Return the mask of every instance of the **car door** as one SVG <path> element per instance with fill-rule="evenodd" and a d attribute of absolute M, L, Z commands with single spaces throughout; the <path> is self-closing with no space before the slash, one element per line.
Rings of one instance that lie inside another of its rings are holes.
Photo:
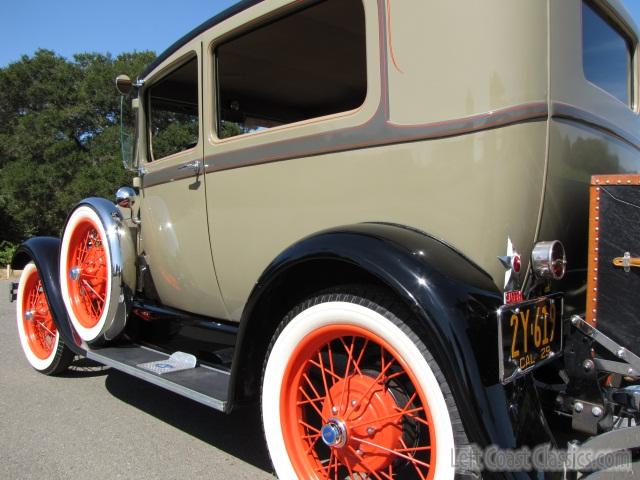
<path fill-rule="evenodd" d="M 140 160 L 143 167 L 141 214 L 141 246 L 160 300 L 165 305 L 198 314 L 219 318 L 227 317 L 218 286 L 211 250 L 207 216 L 203 161 L 201 68 L 200 41 L 192 41 L 174 54 L 155 72 L 145 80 L 143 99 L 145 103 L 147 140 L 146 157 Z"/>
<path fill-rule="evenodd" d="M 365 170 L 376 176 L 371 167 L 371 150 L 356 152 L 358 134 L 369 130 L 381 104 L 379 37 L 380 13 L 376 2 L 346 1 L 301 2 L 280 0 L 276 2 L 260 2 L 203 34 L 204 93 L 211 98 L 204 105 L 207 206 L 219 282 L 231 320 L 241 320 L 247 300 L 258 278 L 278 254 L 300 239 L 329 227 L 380 218 L 379 203 L 366 202 L 367 195 L 354 194 L 354 188 L 370 188 L 375 199 L 379 193 L 375 182 L 356 182 Z M 390 166 L 384 154 L 376 153 L 377 161 Z M 330 156 L 334 149 L 345 151 Z M 388 175 L 378 176 L 388 182 Z M 389 209 L 398 203 L 388 202 Z"/>

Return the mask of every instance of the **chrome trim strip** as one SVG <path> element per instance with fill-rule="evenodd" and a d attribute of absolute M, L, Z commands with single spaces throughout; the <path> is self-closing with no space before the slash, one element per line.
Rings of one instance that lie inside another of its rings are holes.
<path fill-rule="evenodd" d="M 622 141 L 635 149 L 640 150 L 640 138 L 630 132 L 618 127 L 611 122 L 600 116 L 576 106 L 560 102 L 552 102 L 550 112 L 550 118 L 567 120 L 572 121 L 597 129 Z"/>

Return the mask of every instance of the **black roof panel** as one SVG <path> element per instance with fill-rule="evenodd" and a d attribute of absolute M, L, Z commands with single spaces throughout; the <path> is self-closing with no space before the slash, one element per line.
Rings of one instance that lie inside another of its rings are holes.
<path fill-rule="evenodd" d="M 264 0 L 242 0 L 211 18 L 192 30 L 176 41 L 150 63 L 141 74 L 139 78 L 143 79 L 155 68 L 181 47 L 200 34 L 212 27 Z"/>

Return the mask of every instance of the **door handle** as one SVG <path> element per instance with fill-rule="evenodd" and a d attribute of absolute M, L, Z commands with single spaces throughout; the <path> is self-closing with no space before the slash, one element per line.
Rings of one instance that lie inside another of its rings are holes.
<path fill-rule="evenodd" d="M 200 170 L 200 165 L 201 165 L 199 160 L 196 160 L 191 162 L 187 162 L 183 164 L 178 167 L 178 170 L 184 170 L 191 169 L 197 172 Z"/>

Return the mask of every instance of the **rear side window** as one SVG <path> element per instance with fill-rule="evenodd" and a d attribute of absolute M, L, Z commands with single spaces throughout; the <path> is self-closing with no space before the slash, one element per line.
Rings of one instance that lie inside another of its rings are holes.
<path fill-rule="evenodd" d="M 218 46 L 215 51 L 217 70 L 217 94 L 218 104 L 217 133 L 221 139 L 354 109 L 364 103 L 367 87 L 366 74 L 365 23 L 362 0 L 325 0 L 255 29 Z"/>
<path fill-rule="evenodd" d="M 587 3 L 583 1 L 582 8 L 583 50 L 583 68 L 585 76 L 589 81 L 606 91 L 627 105 L 631 105 L 632 101 L 631 95 L 632 73 L 632 45 L 622 32 L 617 29 Z"/>

